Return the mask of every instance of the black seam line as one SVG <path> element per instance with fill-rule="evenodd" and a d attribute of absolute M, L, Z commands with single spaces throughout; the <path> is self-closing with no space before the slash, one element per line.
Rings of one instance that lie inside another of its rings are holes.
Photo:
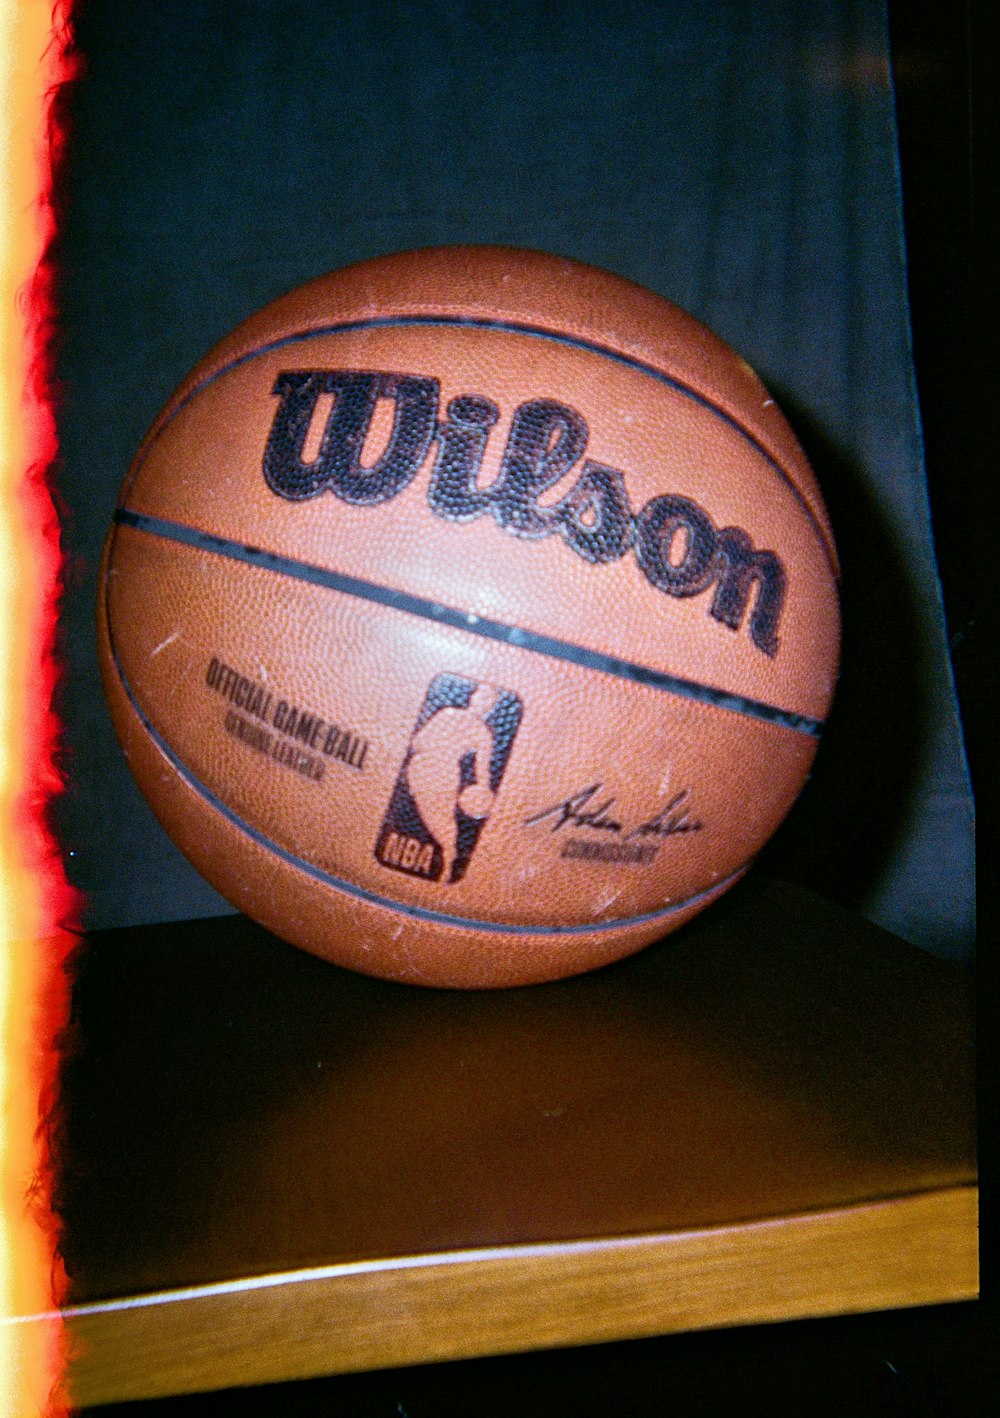
<path fill-rule="evenodd" d="M 402 591 L 217 536 L 197 529 L 126 508 L 117 508 L 113 517 L 116 523 L 156 536 L 296 579 L 482 637 L 687 698 L 766 721 L 802 734 L 820 737 L 824 723 L 766 703 L 672 675 L 537 632 L 472 614 Z"/>
<path fill-rule="evenodd" d="M 709 410 L 750 443 L 790 490 L 804 513 L 821 545 L 835 583 L 839 583 L 837 560 L 824 529 L 797 484 L 763 444 L 733 416 L 706 397 L 675 378 L 637 358 L 580 337 L 522 323 L 467 316 L 400 315 L 359 319 L 292 333 L 249 351 L 209 374 L 191 389 L 171 412 L 167 424 L 198 393 L 223 375 L 257 358 L 293 344 L 316 338 L 368 329 L 423 326 L 470 328 L 516 334 L 549 341 L 597 355 L 646 375 Z"/>
<path fill-rule="evenodd" d="M 197 777 L 159 733 L 139 704 L 127 680 L 112 638 L 110 644 L 117 674 L 128 699 L 150 737 L 185 782 L 232 825 L 266 850 L 318 881 L 363 901 L 431 923 L 495 934 L 511 934 L 525 936 L 577 936 L 631 927 L 666 919 L 714 894 L 725 890 L 745 873 L 746 867 L 741 867 L 732 875 L 689 897 L 654 911 L 624 918 L 571 925 L 560 924 L 546 925 L 516 924 L 463 917 L 405 903 L 369 890 L 325 871 L 278 844 L 243 819 Z"/>

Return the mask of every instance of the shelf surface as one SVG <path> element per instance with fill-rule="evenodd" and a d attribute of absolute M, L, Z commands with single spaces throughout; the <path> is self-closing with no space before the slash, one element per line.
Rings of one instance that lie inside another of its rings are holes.
<path fill-rule="evenodd" d="M 972 1008 L 969 976 L 799 888 L 753 876 L 683 932 L 615 967 L 559 984 L 492 993 L 426 991 L 353 976 L 290 948 L 239 916 L 93 934 L 81 952 L 74 992 L 75 1048 L 63 1069 L 64 1128 L 59 1189 L 77 1401 L 97 1403 L 332 1372 L 732 1324 L 967 1299 L 977 1292 Z"/>

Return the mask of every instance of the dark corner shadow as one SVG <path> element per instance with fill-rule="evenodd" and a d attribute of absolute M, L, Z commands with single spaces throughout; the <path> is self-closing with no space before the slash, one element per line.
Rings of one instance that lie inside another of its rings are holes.
<path fill-rule="evenodd" d="M 816 473 L 830 515 L 841 563 L 842 660 L 835 699 L 810 781 L 788 821 L 760 856 L 765 869 L 855 909 L 880 884 L 911 824 L 929 723 L 927 677 L 932 672 L 921 631 L 918 606 L 919 588 L 895 532 L 854 460 L 787 390 L 777 388 L 773 394 L 791 422 Z"/>

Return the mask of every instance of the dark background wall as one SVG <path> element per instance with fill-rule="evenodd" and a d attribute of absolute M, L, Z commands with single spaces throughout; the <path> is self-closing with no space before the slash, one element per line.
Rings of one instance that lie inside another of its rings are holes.
<path fill-rule="evenodd" d="M 545 0 L 506 3 L 224 0 L 83 0 L 77 30 L 88 68 L 75 97 L 73 154 L 63 246 L 62 482 L 71 573 L 64 617 L 68 660 L 64 698 L 70 783 L 60 819 L 72 877 L 88 894 L 87 923 L 96 927 L 211 914 L 231 909 L 182 860 L 141 800 L 114 741 L 99 688 L 92 627 L 98 553 L 123 472 L 147 424 L 190 366 L 238 320 L 283 291 L 327 269 L 397 248 L 483 240 L 537 247 L 605 266 L 663 293 L 720 332 L 761 372 L 813 459 L 831 510 L 844 565 L 845 662 L 838 699 L 810 788 L 764 856 L 767 866 L 848 904 L 902 936 L 939 953 L 964 958 L 972 951 L 971 808 L 932 545 L 910 336 L 895 127 L 885 13 L 876 0 L 779 0 L 711 5 Z"/>
<path fill-rule="evenodd" d="M 955 721 L 925 504 L 919 391 L 937 544 L 959 685 L 967 682 L 973 633 L 969 568 L 964 333 L 962 5 L 892 3 L 896 94 L 887 85 L 885 24 L 878 4 L 597 4 L 469 5 L 210 4 L 157 0 L 86 0 L 80 29 L 90 72 L 76 99 L 77 139 L 65 249 L 64 477 L 72 582 L 66 611 L 71 788 L 62 819 L 73 874 L 90 892 L 89 918 L 95 926 L 229 910 L 180 861 L 132 787 L 103 712 L 91 632 L 98 549 L 125 463 L 161 400 L 219 334 L 279 290 L 343 261 L 426 240 L 509 240 L 565 251 L 646 281 L 715 326 L 754 362 L 785 404 L 825 483 L 845 561 L 847 634 L 842 695 L 809 792 L 768 854 L 768 864 L 846 901 L 942 954 L 966 955 L 972 942 L 969 790 Z M 929 1415 L 996 1411 L 984 1363 L 985 1317 L 967 1305 L 495 1359 L 133 1406 L 151 1418 L 200 1413 L 536 1414 L 784 1413 Z M 898 100 L 907 228 L 904 254 L 893 132 L 893 98 Z M 906 284 L 911 290 L 916 389 L 907 335 Z"/>

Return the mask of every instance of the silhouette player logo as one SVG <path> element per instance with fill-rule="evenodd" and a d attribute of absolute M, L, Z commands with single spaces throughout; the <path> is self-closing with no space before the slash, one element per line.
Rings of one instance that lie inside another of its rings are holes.
<path fill-rule="evenodd" d="M 462 879 L 493 806 L 522 715 L 522 701 L 510 691 L 455 675 L 440 674 L 430 683 L 375 845 L 375 857 L 385 867 L 428 880 L 455 883 Z"/>

